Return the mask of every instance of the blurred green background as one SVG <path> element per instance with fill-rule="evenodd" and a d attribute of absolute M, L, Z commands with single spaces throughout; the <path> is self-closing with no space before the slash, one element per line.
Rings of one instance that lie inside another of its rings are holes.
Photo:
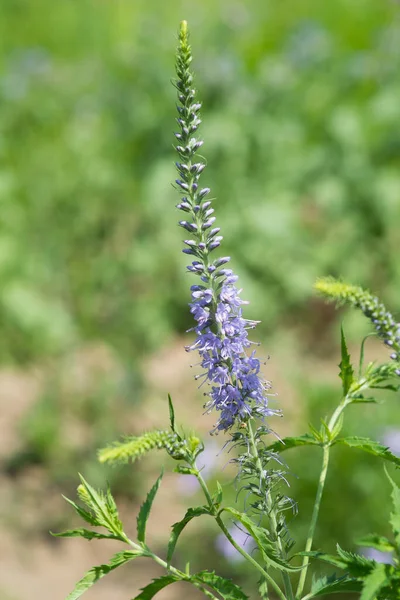
<path fill-rule="evenodd" d="M 300 433 L 331 411 L 338 397 L 339 323 L 342 318 L 355 356 L 359 339 L 370 330 L 364 320 L 355 314 L 338 313 L 313 296 L 312 285 L 317 276 L 332 274 L 372 288 L 397 315 L 400 307 L 400 73 L 400 8 L 392 0 L 320 0 L 204 0 L 200 3 L 132 0 L 1 0 L 0 11 L 0 367 L 1 548 L 5 555 L 0 582 L 0 599 L 17 600 L 27 597 L 62 600 L 85 569 L 112 555 L 112 545 L 50 539 L 48 532 L 76 522 L 59 494 L 74 495 L 78 470 L 96 486 L 109 480 L 132 527 L 135 510 L 164 459 L 156 454 L 135 467 L 107 470 L 96 463 L 96 450 L 120 435 L 167 424 L 166 394 L 171 391 L 184 425 L 208 435 L 213 421 L 202 416 L 202 403 L 185 352 L 190 276 L 186 274 L 177 220 L 173 144 L 175 92 L 171 84 L 178 22 L 189 20 L 203 119 L 204 154 L 209 165 L 203 179 L 213 190 L 218 221 L 224 232 L 223 254 L 230 254 L 249 304 L 247 317 L 263 320 L 256 333 L 270 359 L 265 374 L 272 379 L 286 417 L 274 425 L 279 434 Z M 335 450 L 316 545 L 331 551 L 335 541 L 349 548 L 356 537 L 371 531 L 388 533 L 389 491 L 380 463 L 356 452 Z M 296 456 L 288 456 L 292 496 L 298 501 L 300 515 L 290 525 L 300 550 L 315 491 L 319 454 L 301 448 Z M 383 440 L 400 422 L 400 398 L 391 396 L 378 406 L 353 409 L 345 427 L 350 432 Z M 168 476 L 153 525 L 154 547 L 163 547 L 170 524 L 182 516 L 186 505 L 199 502 L 188 485 Z M 206 523 L 201 544 L 197 528 L 187 529 L 180 561 L 190 547 L 196 565 L 229 573 L 229 562 L 214 545 L 217 532 Z M 132 568 L 121 581 L 119 573 L 87 594 L 87 599 L 128 598 L 154 574 L 152 568 Z M 235 577 L 252 591 L 253 582 L 240 563 L 234 562 Z M 183 598 L 189 590 L 178 587 L 161 598 Z M 384 358 L 387 352 L 371 341 L 370 356 Z M 222 435 L 211 446 L 213 456 L 223 444 Z M 223 476 L 228 488 L 232 475 L 228 467 Z"/>

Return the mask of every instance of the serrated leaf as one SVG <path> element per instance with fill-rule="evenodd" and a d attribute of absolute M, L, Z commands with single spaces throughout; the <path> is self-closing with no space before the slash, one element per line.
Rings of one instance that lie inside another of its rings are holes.
<path fill-rule="evenodd" d="M 375 456 L 382 458 L 399 466 L 400 466 L 400 458 L 391 453 L 388 448 L 374 441 L 367 438 L 353 436 L 351 437 L 341 438 L 337 438 L 334 443 L 337 444 L 341 444 L 345 445 L 349 447 L 356 448 L 364 451 Z"/>
<path fill-rule="evenodd" d="M 73 591 L 67 596 L 66 600 L 76 600 L 82 596 L 84 592 L 94 585 L 97 581 L 118 567 L 143 554 L 133 551 L 124 551 L 116 554 L 112 557 L 109 563 L 93 567 L 86 574 L 76 585 Z"/>
<path fill-rule="evenodd" d="M 175 416 L 174 409 L 171 396 L 168 394 L 169 409 L 170 423 L 172 431 L 175 431 Z"/>
<path fill-rule="evenodd" d="M 192 578 L 200 583 L 207 585 L 220 594 L 223 600 L 248 600 L 248 597 L 239 586 L 235 584 L 232 580 L 219 576 L 212 572 L 202 571 L 192 576 Z"/>
<path fill-rule="evenodd" d="M 338 578 L 335 574 L 329 577 L 325 576 L 313 581 L 311 592 L 304 597 L 303 600 L 309 600 L 325 594 L 330 594 L 348 592 L 360 592 L 362 588 L 362 583 L 346 575 Z"/>
<path fill-rule="evenodd" d="M 339 558 L 346 562 L 346 568 L 352 576 L 357 577 L 363 577 L 369 574 L 373 569 L 376 562 L 364 556 L 351 552 L 343 550 L 337 543 L 337 550 Z"/>
<path fill-rule="evenodd" d="M 78 514 L 80 516 L 88 523 L 91 525 L 96 526 L 100 526 L 100 525 L 95 515 L 87 511 L 65 496 L 61 496 L 71 505 L 72 505 L 75 510 Z"/>
<path fill-rule="evenodd" d="M 145 538 L 146 526 L 147 522 L 153 503 L 161 482 L 163 475 L 163 470 L 160 475 L 148 493 L 146 499 L 140 508 L 139 513 L 137 517 L 137 537 L 140 542 L 145 543 Z"/>
<path fill-rule="evenodd" d="M 394 533 L 397 545 L 400 546 L 400 489 L 386 471 L 386 474 L 392 486 L 392 492 L 391 496 L 393 504 L 393 511 L 390 516 L 390 520 L 389 521 L 392 527 L 393 533 Z"/>
<path fill-rule="evenodd" d="M 57 533 L 50 532 L 53 537 L 82 537 L 88 540 L 97 539 L 112 539 L 122 541 L 126 541 L 122 537 L 112 534 L 106 535 L 108 534 L 103 534 L 90 530 L 83 528 L 79 528 L 77 529 L 68 530 L 63 532 Z"/>
<path fill-rule="evenodd" d="M 97 520 L 97 524 L 104 527 L 114 534 L 118 534 L 122 533 L 122 524 L 118 516 L 117 508 L 109 490 L 108 489 L 105 497 L 101 492 L 97 492 L 79 473 L 81 484 L 78 489 L 78 494 L 81 498 L 95 514 Z"/>
<path fill-rule="evenodd" d="M 141 592 L 136 596 L 134 600 L 150 600 L 161 590 L 173 583 L 180 580 L 179 578 L 173 575 L 166 575 L 153 580 L 152 582 L 145 587 L 141 589 Z"/>
<path fill-rule="evenodd" d="M 281 571 L 296 572 L 302 569 L 302 567 L 294 567 L 279 557 L 274 544 L 268 537 L 266 530 L 258 526 L 244 513 L 242 513 L 231 507 L 228 507 L 221 510 L 220 515 L 223 511 L 227 512 L 233 516 L 244 526 L 256 543 L 264 558 L 269 565 Z"/>
<path fill-rule="evenodd" d="M 193 519 L 200 516 L 205 515 L 210 515 L 210 508 L 206 506 L 201 506 L 199 507 L 189 508 L 186 513 L 184 517 L 181 521 L 177 522 L 172 526 L 172 530 L 168 544 L 167 557 L 167 562 L 169 567 L 179 536 L 187 524 Z"/>
<path fill-rule="evenodd" d="M 343 328 L 343 324 L 341 327 L 341 361 L 339 365 L 340 371 L 339 375 L 342 381 L 343 396 L 347 396 L 349 390 L 354 380 L 354 372 L 353 368 L 351 364 L 351 358 L 347 346 Z"/>
<path fill-rule="evenodd" d="M 297 437 L 287 437 L 272 444 L 267 447 L 266 450 L 276 452 L 282 452 L 286 450 L 300 446 L 311 445 L 315 445 L 319 446 L 320 442 L 315 439 L 311 434 L 305 434 Z"/>
<path fill-rule="evenodd" d="M 382 563 L 377 563 L 375 567 L 371 573 L 365 578 L 361 596 L 359 600 L 375 600 L 377 594 L 382 588 L 385 584 L 387 579 L 386 574 L 386 565 Z"/>
<path fill-rule="evenodd" d="M 373 548 L 381 552 L 391 552 L 395 550 L 395 546 L 385 537 L 377 534 L 370 534 L 358 539 L 356 543 L 360 546 L 366 547 Z"/>

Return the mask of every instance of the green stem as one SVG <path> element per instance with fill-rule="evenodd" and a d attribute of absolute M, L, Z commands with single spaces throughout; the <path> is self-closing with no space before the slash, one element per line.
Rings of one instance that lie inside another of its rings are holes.
<path fill-rule="evenodd" d="M 329 463 L 330 451 L 331 442 L 328 442 L 323 448 L 323 453 L 322 464 L 314 506 L 311 520 L 306 542 L 305 552 L 310 552 L 312 548 L 313 540 L 318 519 L 321 502 L 326 480 Z M 302 570 L 300 574 L 296 595 L 296 599 L 299 600 L 303 592 L 306 579 L 309 562 L 309 556 L 304 556 L 302 564 Z M 344 398 L 334 412 L 329 422 L 328 427 L 331 432 L 332 430 L 344 410 L 348 404 L 347 398 Z"/>
<path fill-rule="evenodd" d="M 265 569 L 262 568 L 260 564 L 239 545 L 235 541 L 226 527 L 219 515 L 217 515 L 216 520 L 220 528 L 223 532 L 229 541 L 241 555 L 257 569 L 274 589 L 281 600 L 287 600 L 287 598 L 280 589 L 277 584 Z"/>
<path fill-rule="evenodd" d="M 200 472 L 197 470 L 196 476 L 203 491 L 210 507 L 211 508 L 218 525 L 228 540 L 232 545 L 253 567 L 257 569 L 273 588 L 281 600 L 288 600 L 272 577 L 263 569 L 259 563 L 240 546 L 236 542 L 231 535 L 219 514 L 217 514 L 216 510 L 206 483 L 205 482 Z"/>
<path fill-rule="evenodd" d="M 146 556 L 154 560 L 158 564 L 164 568 L 171 573 L 177 576 L 180 580 L 187 581 L 191 583 L 208 597 L 214 600 L 218 600 L 219 599 L 210 592 L 210 591 L 203 587 L 199 582 L 193 581 L 189 575 L 172 566 L 167 564 L 167 562 L 162 559 L 157 555 L 147 549 Z M 143 550 L 143 548 L 128 538 L 126 538 L 127 543 L 136 550 Z"/>
<path fill-rule="evenodd" d="M 309 529 L 305 548 L 305 552 L 310 552 L 312 547 L 313 539 L 319 514 L 320 507 L 328 469 L 330 448 L 329 446 L 325 446 L 323 450 L 323 454 L 322 467 L 319 480 L 311 521 Z M 309 556 L 304 556 L 302 564 L 303 568 L 300 575 L 296 596 L 299 600 L 303 591 L 306 578 L 309 561 Z"/>
<path fill-rule="evenodd" d="M 286 557 L 278 531 L 278 526 L 275 512 L 270 492 L 268 489 L 261 460 L 258 451 L 257 445 L 255 441 L 254 434 L 251 422 L 247 422 L 248 428 L 251 450 L 256 462 L 257 468 L 264 486 L 270 522 L 272 536 L 276 539 L 276 544 L 279 554 L 284 560 Z M 288 573 L 284 571 L 282 574 L 286 593 L 288 600 L 294 600 L 294 595 L 290 578 Z"/>

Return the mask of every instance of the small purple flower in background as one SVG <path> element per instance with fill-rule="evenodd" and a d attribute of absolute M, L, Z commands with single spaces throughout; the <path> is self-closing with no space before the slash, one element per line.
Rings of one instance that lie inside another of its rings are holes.
<path fill-rule="evenodd" d="M 228 560 L 238 562 L 244 560 L 243 556 L 234 548 L 224 534 L 220 534 L 216 539 L 215 545 L 218 551 Z M 255 548 L 255 542 L 246 531 L 242 530 L 239 526 L 234 524 L 229 528 L 229 532 L 232 537 L 239 546 L 245 549 L 248 554 Z"/>
<path fill-rule="evenodd" d="M 393 555 L 389 552 L 383 552 L 376 549 L 368 547 L 369 548 L 360 548 L 361 553 L 367 558 L 375 561 L 379 563 L 389 564 L 393 564 Z"/>
<path fill-rule="evenodd" d="M 220 246 L 222 239 L 219 228 L 213 226 L 215 221 L 211 200 L 206 199 L 210 192 L 209 187 L 199 188 L 200 176 L 206 165 L 197 158 L 197 151 L 204 143 L 195 136 L 201 122 L 199 111 L 202 105 L 196 101 L 196 91 L 193 87 L 193 76 L 189 68 L 192 58 L 187 35 L 187 25 L 184 21 L 181 26 L 176 67 L 178 79 L 175 84 L 178 91 L 178 123 L 180 131 L 174 134 L 179 142 L 175 148 L 180 158 L 176 165 L 179 176 L 176 182 L 183 196 L 177 207 L 185 213 L 185 220 L 179 221 L 179 225 L 189 233 L 192 239 L 185 239 L 186 248 L 182 252 L 194 258 L 187 270 L 201 278 L 201 284 L 191 286 L 192 298 L 190 309 L 197 324 L 192 330 L 196 335 L 195 341 L 187 350 L 197 350 L 200 355 L 203 374 L 195 378 L 202 379 L 212 388 L 206 394 L 209 398 L 205 405 L 206 410 L 216 409 L 220 414 L 215 429 L 225 431 L 253 416 L 265 417 L 275 412 L 268 408 L 267 391 L 271 385 L 259 376 L 260 364 L 253 351 L 249 356 L 247 352 L 252 343 L 248 339 L 247 330 L 255 328 L 256 322 L 242 317 L 242 305 L 247 303 L 240 298 L 240 291 L 234 285 L 238 278 L 226 265 L 230 260 L 229 256 L 211 260 L 211 252 Z"/>
<path fill-rule="evenodd" d="M 392 453 L 397 456 L 400 456 L 400 428 L 389 428 L 384 431 L 383 438 L 383 442 L 385 446 L 387 446 Z"/>

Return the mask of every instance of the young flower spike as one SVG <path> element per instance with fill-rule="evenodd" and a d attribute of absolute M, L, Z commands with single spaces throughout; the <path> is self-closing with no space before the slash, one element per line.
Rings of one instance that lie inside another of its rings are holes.
<path fill-rule="evenodd" d="M 260 363 L 254 352 L 246 353 L 251 344 L 248 338 L 248 329 L 254 329 L 256 322 L 245 319 L 242 315 L 242 305 L 246 303 L 240 298 L 240 291 L 234 285 L 238 278 L 226 265 L 230 260 L 229 256 L 213 260 L 211 254 L 221 243 L 220 229 L 214 226 L 215 219 L 210 200 L 206 199 L 210 192 L 208 187 L 200 188 L 199 179 L 206 165 L 196 154 L 204 142 L 195 135 L 201 122 L 199 113 L 201 105 L 196 99 L 196 91 L 193 87 L 193 75 L 190 69 L 192 59 L 191 50 L 188 40 L 187 23 L 183 21 L 180 28 L 176 65 L 177 80 L 175 84 L 178 92 L 177 121 L 180 130 L 174 135 L 180 143 L 175 147 L 180 159 L 176 164 L 179 178 L 175 181 L 183 197 L 177 207 L 185 213 L 185 219 L 178 224 L 191 234 L 191 239 L 185 241 L 184 253 L 193 257 L 193 261 L 186 269 L 200 278 L 200 283 L 191 287 L 192 301 L 189 306 L 196 323 L 193 329 L 196 335 L 195 343 L 185 349 L 199 352 L 204 373 L 196 378 L 203 378 L 211 388 L 206 406 L 207 410 L 214 408 L 220 413 L 216 426 L 218 430 L 228 430 L 234 425 L 246 421 L 251 415 L 264 417 L 275 412 L 268 408 L 267 391 L 270 385 L 260 377 Z"/>
<path fill-rule="evenodd" d="M 330 300 L 336 300 L 339 304 L 347 303 L 361 310 L 366 317 L 371 321 L 377 334 L 391 351 L 390 358 L 395 361 L 400 363 L 400 323 L 396 322 L 393 316 L 379 300 L 378 298 L 360 287 L 351 285 L 329 277 L 318 279 L 315 285 L 315 289 Z M 395 373 L 400 377 L 400 364 Z"/>

